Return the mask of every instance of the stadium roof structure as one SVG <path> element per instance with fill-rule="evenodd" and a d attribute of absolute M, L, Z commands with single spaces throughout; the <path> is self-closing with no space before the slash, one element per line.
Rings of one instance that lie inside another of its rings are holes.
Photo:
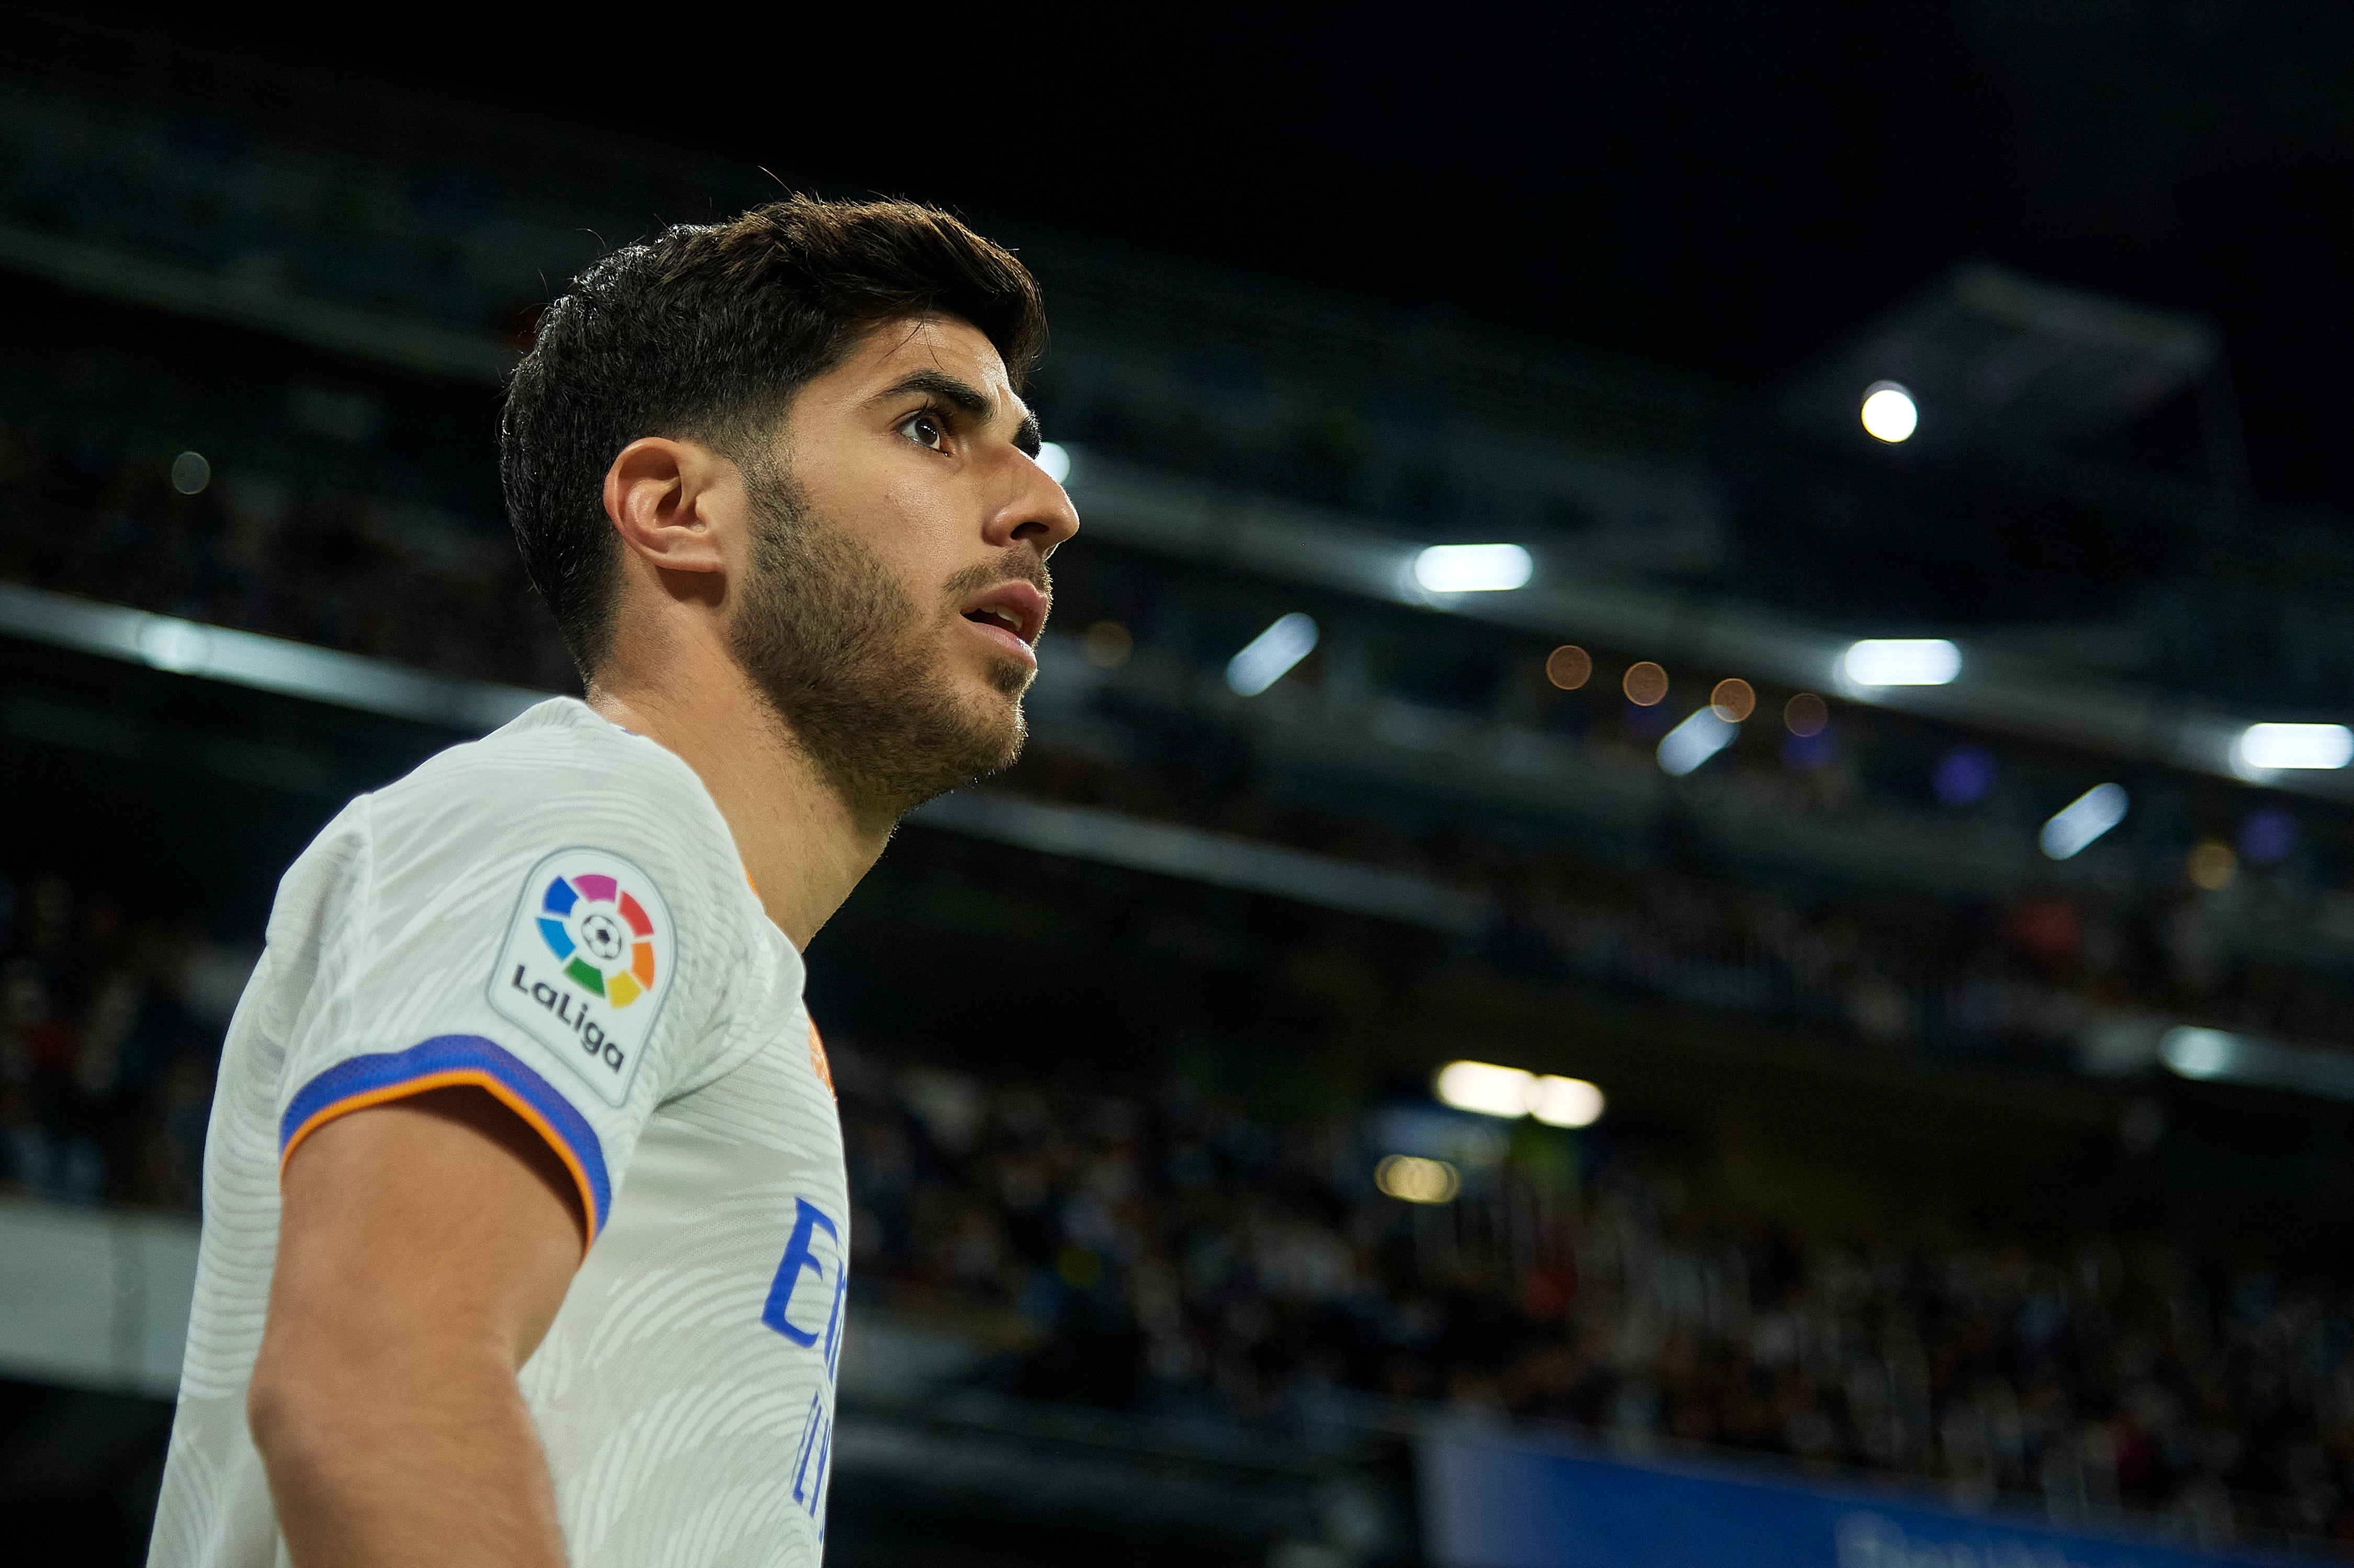
<path fill-rule="evenodd" d="M 1069 480 L 1094 536 L 1166 554 L 1225 562 L 1257 573 L 1548 636 L 1615 641 L 1967 726 L 2344 802 L 2354 801 L 2354 781 L 2335 771 L 2253 776 L 2234 759 L 2233 745 L 2250 724 L 2285 715 L 2209 712 L 2159 689 L 2091 679 L 2026 659 L 1966 649 L 1967 675 L 1946 685 L 1840 689 L 1839 660 L 1855 638 L 1884 630 L 1867 626 L 1831 630 L 1740 601 L 1704 598 L 1583 571 L 1574 559 L 1539 560 L 1536 581 L 1516 593 L 1432 595 L 1414 585 L 1408 567 L 1420 545 L 1349 517 L 1078 453 Z M 208 272 L 93 243 L 0 225 L 0 267 L 111 299 L 247 328 L 388 366 L 482 384 L 499 381 L 516 351 L 487 334 L 471 334 L 259 285 L 230 287 Z"/>
<path fill-rule="evenodd" d="M 2200 318 L 2141 306 L 2039 281 L 1991 264 L 1973 263 L 1960 268 L 1888 314 L 1788 389 L 1780 404 L 1785 417 L 1800 429 L 1852 441 L 1865 440 L 1856 415 L 1865 387 L 1882 381 L 1900 383 L 1922 410 L 1922 425 L 1908 440 L 1926 450 L 2056 447 L 2115 428 L 2208 373 L 2218 363 L 2221 344 L 2213 326 Z"/>

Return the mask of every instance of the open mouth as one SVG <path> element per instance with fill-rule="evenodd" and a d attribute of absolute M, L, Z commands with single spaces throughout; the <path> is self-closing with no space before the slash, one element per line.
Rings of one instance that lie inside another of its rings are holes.
<path fill-rule="evenodd" d="M 1001 626 L 1026 643 L 1029 640 L 1025 635 L 1025 623 L 1023 618 L 1016 612 L 1002 607 L 990 607 L 966 612 L 962 618 L 976 624 Z"/>
<path fill-rule="evenodd" d="M 1027 660 L 1035 659 L 1031 650 L 1043 628 L 1048 604 L 1044 594 L 1029 582 L 1017 580 L 997 586 L 971 600 L 960 612 L 963 620 L 978 627 L 1011 652 Z"/>

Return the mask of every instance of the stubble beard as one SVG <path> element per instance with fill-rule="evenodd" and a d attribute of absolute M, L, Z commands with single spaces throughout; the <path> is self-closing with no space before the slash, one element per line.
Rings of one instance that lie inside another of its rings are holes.
<path fill-rule="evenodd" d="M 965 596 L 1003 579 L 988 567 L 960 574 L 945 586 L 946 603 L 925 610 L 852 534 L 811 513 L 786 475 L 746 471 L 755 525 L 752 569 L 730 631 L 737 659 L 825 782 L 858 814 L 893 819 L 944 792 L 1012 765 L 1027 736 L 1020 699 L 1032 673 L 1007 661 L 991 664 L 995 697 L 961 694 L 943 663 L 940 633 Z"/>

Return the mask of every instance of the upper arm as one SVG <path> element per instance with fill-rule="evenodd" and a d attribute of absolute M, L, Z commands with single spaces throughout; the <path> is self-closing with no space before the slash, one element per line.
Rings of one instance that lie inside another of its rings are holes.
<path fill-rule="evenodd" d="M 698 1069 L 705 1030 L 680 999 L 684 975 L 723 976 L 732 957 L 714 864 L 733 869 L 730 846 L 695 810 L 651 809 L 676 765 L 637 778 L 640 757 L 623 747 L 589 768 L 559 747 L 549 752 L 467 752 L 352 808 L 290 874 L 281 902 L 296 912 L 271 938 L 302 956 L 308 978 L 285 1004 L 277 1106 L 282 1214 L 256 1409 L 291 1359 L 344 1363 L 429 1340 L 446 1353 L 491 1346 L 510 1373 L 543 1335 L 584 1252 L 607 1221 L 645 1120 L 665 1088 Z"/>
<path fill-rule="evenodd" d="M 307 890 L 300 918 L 272 935 L 308 964 L 299 992 L 285 1000 L 276 1104 L 278 1143 L 287 1182 L 321 1139 L 360 1114 L 461 1085 L 472 1086 L 483 1118 L 531 1164 L 544 1153 L 558 1162 L 592 1242 L 608 1219 L 645 1121 L 668 1088 L 692 1079 L 712 1045 L 695 1008 L 673 993 L 716 993 L 734 958 L 732 912 L 715 894 L 737 890 L 712 867 L 733 868 L 730 848 L 696 824 L 647 810 L 634 779 L 584 785 L 579 768 L 508 765 L 405 783 L 381 797 L 364 798 L 288 877 Z"/>
<path fill-rule="evenodd" d="M 571 1177 L 542 1138 L 483 1090 L 465 1086 L 429 1091 L 335 1118 L 291 1152 L 283 1172 L 280 1245 L 254 1397 L 259 1416 L 292 1392 L 313 1387 L 331 1399 L 362 1383 L 376 1386 L 417 1372 L 439 1375 L 472 1363 L 486 1372 L 516 1370 L 546 1334 L 583 1253 L 586 1223 Z"/>

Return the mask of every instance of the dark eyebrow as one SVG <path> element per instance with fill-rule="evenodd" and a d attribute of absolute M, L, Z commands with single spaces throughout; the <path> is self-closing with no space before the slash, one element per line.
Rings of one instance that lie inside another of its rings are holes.
<path fill-rule="evenodd" d="M 994 411 L 994 401 L 989 395 L 957 377 L 938 370 L 928 369 L 915 372 L 877 395 L 876 401 L 887 401 L 917 391 L 933 396 L 970 419 L 983 421 Z M 1041 447 L 1040 425 L 1035 414 L 1025 410 L 1024 418 L 1011 440 L 1017 449 L 1034 459 Z"/>
<path fill-rule="evenodd" d="M 875 401 L 885 401 L 917 391 L 935 397 L 966 417 L 975 420 L 985 419 L 993 410 L 993 401 L 986 393 L 956 377 L 936 369 L 918 370 L 877 395 Z"/>

